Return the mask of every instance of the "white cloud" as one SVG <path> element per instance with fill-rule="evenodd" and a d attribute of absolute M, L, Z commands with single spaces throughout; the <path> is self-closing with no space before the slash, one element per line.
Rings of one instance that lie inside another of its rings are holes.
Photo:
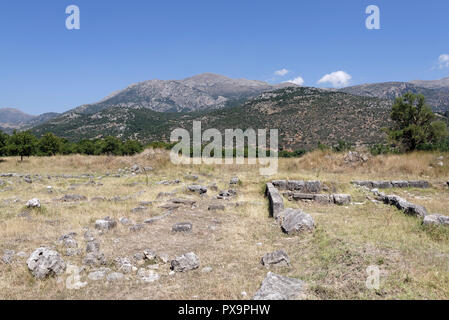
<path fill-rule="evenodd" d="M 449 67 L 449 54 L 443 54 L 439 56 L 439 68 L 441 69 L 447 67 Z"/>
<path fill-rule="evenodd" d="M 333 87 L 342 87 L 348 85 L 349 81 L 352 79 L 352 76 L 347 73 L 343 71 L 338 71 L 328 74 L 327 74 L 321 78 L 318 82 L 318 84 L 329 83 L 331 83 Z"/>
<path fill-rule="evenodd" d="M 304 80 L 303 78 L 299 76 L 300 77 L 295 77 L 297 78 L 290 80 L 284 82 L 286 83 L 291 83 L 301 86 L 304 84 Z"/>
<path fill-rule="evenodd" d="M 273 73 L 278 76 L 283 76 L 287 75 L 290 71 L 284 68 L 285 69 L 278 70 Z"/>

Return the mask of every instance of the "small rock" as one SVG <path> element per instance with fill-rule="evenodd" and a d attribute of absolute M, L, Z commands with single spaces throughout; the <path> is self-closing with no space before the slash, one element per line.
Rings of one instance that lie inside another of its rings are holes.
<path fill-rule="evenodd" d="M 138 164 L 134 164 L 130 169 L 131 172 L 137 173 L 141 173 L 143 171 L 139 165 Z"/>
<path fill-rule="evenodd" d="M 303 281 L 296 279 L 286 277 L 269 272 L 266 277 L 262 284 L 260 289 L 256 293 L 253 298 L 255 300 L 292 300 L 296 298 L 303 293 L 305 285 Z"/>
<path fill-rule="evenodd" d="M 426 225 L 449 225 L 449 217 L 439 214 L 435 214 L 431 215 L 428 215 L 424 217 L 423 224 Z"/>
<path fill-rule="evenodd" d="M 84 234 L 84 239 L 87 241 L 94 241 L 95 239 L 94 235 L 90 230 L 86 230 Z"/>
<path fill-rule="evenodd" d="M 104 269 L 102 270 L 94 271 L 89 273 L 88 275 L 88 279 L 93 280 L 91 281 L 96 281 L 103 280 L 106 276 L 110 269 Z"/>
<path fill-rule="evenodd" d="M 189 205 L 191 206 L 196 204 L 196 201 L 194 200 L 188 199 L 176 198 L 169 200 L 169 201 L 175 204 Z"/>
<path fill-rule="evenodd" d="M 98 197 L 94 197 L 90 199 L 90 201 L 95 202 L 100 202 L 107 201 L 106 197 L 100 196 L 96 196 Z"/>
<path fill-rule="evenodd" d="M 209 204 L 208 210 L 211 211 L 221 211 L 225 210 L 225 206 L 221 204 L 211 204 L 210 206 Z"/>
<path fill-rule="evenodd" d="M 234 177 L 230 180 L 230 184 L 233 185 L 235 185 L 239 183 L 240 181 L 238 177 Z"/>
<path fill-rule="evenodd" d="M 139 207 L 134 208 L 130 211 L 133 213 L 137 213 L 144 212 L 148 210 L 148 208 L 143 206 L 139 206 Z"/>
<path fill-rule="evenodd" d="M 265 266 L 265 267 L 274 266 L 290 266 L 290 260 L 287 254 L 284 250 L 279 250 L 274 252 L 266 254 L 261 260 L 261 264 Z"/>
<path fill-rule="evenodd" d="M 133 270 L 133 266 L 131 262 L 128 258 L 116 258 L 114 261 L 116 267 L 118 271 L 119 271 L 126 274 L 131 273 Z"/>
<path fill-rule="evenodd" d="M 147 269 L 153 270 L 157 270 L 159 269 L 159 265 L 157 264 L 151 264 L 153 265 L 149 265 L 148 264 Z"/>
<path fill-rule="evenodd" d="M 210 267 L 205 267 L 200 271 L 203 273 L 208 273 L 212 272 L 213 269 Z"/>
<path fill-rule="evenodd" d="M 187 175 L 184 177 L 186 180 L 195 181 L 199 179 L 200 178 L 196 175 Z"/>
<path fill-rule="evenodd" d="M 160 260 L 164 263 L 168 263 L 170 260 L 170 258 L 168 254 L 160 254 L 159 256 Z"/>
<path fill-rule="evenodd" d="M 83 265 L 91 266 L 95 266 L 106 265 L 107 262 L 105 257 L 103 253 L 97 252 L 89 252 L 83 260 Z"/>
<path fill-rule="evenodd" d="M 132 232 L 138 232 L 144 230 L 146 226 L 145 224 L 136 224 L 132 226 L 131 225 L 130 230 Z"/>
<path fill-rule="evenodd" d="M 97 220 L 95 223 L 95 228 L 103 231 L 110 230 L 116 227 L 117 225 L 116 221 L 110 218 L 111 217 L 105 217 L 107 218 Z"/>
<path fill-rule="evenodd" d="M 190 185 L 192 186 L 188 186 L 188 190 L 192 192 L 194 192 L 200 194 L 200 195 L 203 194 L 207 193 L 207 187 L 198 185 Z"/>
<path fill-rule="evenodd" d="M 108 274 L 106 278 L 108 282 L 109 281 L 119 281 L 124 279 L 124 274 L 122 273 L 117 272 L 113 272 L 113 273 Z"/>
<path fill-rule="evenodd" d="M 76 248 L 78 247 L 78 243 L 77 242 L 74 238 L 75 235 L 76 237 L 76 233 L 69 233 L 69 234 L 62 236 L 59 240 L 65 248 Z"/>
<path fill-rule="evenodd" d="M 76 202 L 88 200 L 87 199 L 85 196 L 74 194 L 66 194 L 68 195 L 64 195 L 60 200 L 60 201 L 65 202 Z"/>
<path fill-rule="evenodd" d="M 30 256 L 27 261 L 27 265 L 32 274 L 38 279 L 43 279 L 50 276 L 59 275 L 63 273 L 66 268 L 66 265 L 64 261 L 61 257 L 58 252 L 44 247 L 42 247 L 35 250 Z"/>
<path fill-rule="evenodd" d="M 125 217 L 123 217 L 119 219 L 119 221 L 122 225 L 127 226 L 131 225 L 132 223 L 133 225 L 133 222 L 127 218 Z"/>
<path fill-rule="evenodd" d="M 6 264 L 9 264 L 13 262 L 15 253 L 13 250 L 5 250 L 4 255 L 2 257 L 2 262 Z"/>
<path fill-rule="evenodd" d="M 157 258 L 157 254 L 153 251 L 149 249 L 145 249 L 143 252 L 144 255 L 147 260 L 155 262 L 155 261 Z"/>
<path fill-rule="evenodd" d="M 314 229 L 315 225 L 314 221 L 312 217 L 301 210 L 287 209 L 281 213 L 280 218 L 282 222 L 281 225 L 282 230 L 284 233 L 291 234 L 300 233 L 305 231 L 309 231 Z"/>
<path fill-rule="evenodd" d="M 178 257 L 171 261 L 171 270 L 175 271 L 176 272 L 183 272 L 191 270 L 196 269 L 199 267 L 200 263 L 199 258 L 192 252 L 190 252 Z"/>
<path fill-rule="evenodd" d="M 342 194 L 337 194 L 333 195 L 334 204 L 341 205 L 346 205 L 350 203 L 351 201 L 351 197 L 350 195 Z"/>
<path fill-rule="evenodd" d="M 158 184 L 164 185 L 168 185 L 179 184 L 180 182 L 180 180 L 164 180 L 157 183 Z"/>
<path fill-rule="evenodd" d="M 147 283 L 151 283 L 156 281 L 160 279 L 160 275 L 154 271 L 153 270 L 149 270 L 142 268 L 140 268 L 137 274 L 143 282 Z"/>
<path fill-rule="evenodd" d="M 99 244 L 98 240 L 91 240 L 93 241 L 89 241 L 86 246 L 86 252 L 89 253 L 95 252 L 99 252 L 100 248 L 100 242 Z"/>
<path fill-rule="evenodd" d="M 25 252 L 21 251 L 17 253 L 16 256 L 20 258 L 26 258 L 27 256 L 27 254 Z"/>
<path fill-rule="evenodd" d="M 172 230 L 174 232 L 190 232 L 192 229 L 192 223 L 188 222 L 184 222 L 180 223 L 175 223 L 177 224 L 173 225 Z"/>
<path fill-rule="evenodd" d="M 30 200 L 26 203 L 26 207 L 29 208 L 39 208 L 41 207 L 40 200 L 36 198 L 34 198 Z"/>
<path fill-rule="evenodd" d="M 67 248 L 65 254 L 65 256 L 72 257 L 72 256 L 76 256 L 81 254 L 81 250 L 80 250 L 76 248 Z"/>

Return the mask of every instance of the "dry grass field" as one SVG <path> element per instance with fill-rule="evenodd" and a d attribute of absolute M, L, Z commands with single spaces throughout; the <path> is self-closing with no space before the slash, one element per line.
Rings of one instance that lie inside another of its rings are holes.
<path fill-rule="evenodd" d="M 30 174 L 32 183 L 27 183 L 23 177 L 0 177 L 0 255 L 8 250 L 26 253 L 8 264 L 0 262 L 0 299 L 251 299 L 268 272 L 259 261 L 264 254 L 283 248 L 291 258 L 291 266 L 278 268 L 272 271 L 286 276 L 304 280 L 307 284 L 305 299 L 449 299 L 449 227 L 423 227 L 419 218 L 407 216 L 395 208 L 372 200 L 373 194 L 349 183 L 353 180 L 428 180 L 433 186 L 429 189 L 392 189 L 387 192 L 399 195 L 414 203 L 424 205 L 430 213 L 449 215 L 449 190 L 446 183 L 449 179 L 449 154 L 419 153 L 371 157 L 367 162 L 347 163 L 343 154 L 316 151 L 298 159 L 280 159 L 278 174 L 274 177 L 261 177 L 257 166 L 236 165 L 230 166 L 175 166 L 170 162 L 166 151 L 148 150 L 134 157 L 80 156 L 64 156 L 25 159 L 22 164 L 15 158 L 5 158 L 0 164 L 0 173 Z M 78 290 L 71 290 L 66 287 L 67 274 L 42 280 L 35 279 L 28 269 L 26 259 L 39 246 L 51 247 L 58 251 L 67 264 L 82 267 L 86 244 L 83 234 L 87 229 L 94 233 L 107 260 L 107 267 L 116 272 L 114 258 L 130 258 L 148 248 L 171 258 L 193 251 L 200 259 L 200 268 L 182 273 L 170 273 L 170 264 L 159 261 L 156 271 L 161 277 L 153 283 L 142 282 L 133 271 L 120 281 L 90 280 L 86 277 L 95 267 L 87 267 L 79 274 L 86 286 Z M 268 215 L 268 202 L 264 195 L 264 184 L 273 179 L 320 180 L 334 193 L 346 193 L 352 195 L 352 203 L 346 207 L 284 200 L 287 207 L 302 209 L 313 217 L 316 223 L 315 231 L 292 237 L 282 233 L 278 224 Z M 135 231 L 120 223 L 111 231 L 100 233 L 94 229 L 95 220 L 108 216 L 116 220 L 125 217 L 138 224 L 167 212 L 163 207 L 172 197 L 196 200 L 196 206 L 182 205 L 166 217 Z M 65 249 L 57 239 L 73 231 L 81 254 L 65 257 Z M 377 265 L 381 271 L 379 291 L 366 288 L 367 266 Z M 207 194 L 201 196 L 187 191 L 185 187 L 192 184 L 210 186 L 216 183 L 217 189 L 210 187 Z M 188 233 L 172 233 L 172 225 L 178 222 L 192 222 L 193 230 Z M 236 189 L 237 195 L 227 200 L 216 200 L 219 190 Z M 79 194 L 88 199 L 76 202 L 57 201 L 67 194 Z M 42 205 L 41 209 L 26 210 L 25 203 L 32 198 L 38 198 Z M 128 169 L 135 164 L 154 169 L 134 176 Z M 209 211 L 208 206 L 216 203 L 225 205 L 224 211 Z M 142 202 L 148 202 L 146 211 L 132 212 Z M 180 179 L 180 184 L 160 185 L 160 181 Z M 231 177 L 239 177 L 240 183 L 234 186 L 228 185 Z M 198 175 L 198 181 L 190 181 L 188 175 Z M 67 174 L 74 177 L 54 177 Z M 91 201 L 104 196 L 104 200 Z"/>

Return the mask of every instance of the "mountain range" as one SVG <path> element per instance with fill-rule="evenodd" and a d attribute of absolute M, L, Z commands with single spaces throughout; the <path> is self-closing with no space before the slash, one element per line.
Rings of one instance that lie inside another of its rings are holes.
<path fill-rule="evenodd" d="M 181 113 L 156 112 L 142 107 L 113 107 L 91 114 L 73 113 L 64 117 L 59 117 L 33 129 L 35 134 L 41 135 L 49 131 L 72 140 L 98 138 L 110 135 L 125 139 L 135 139 L 146 142 L 151 141 L 169 141 L 171 131 L 176 128 L 184 128 L 192 132 L 192 121 L 202 121 L 202 129 L 215 128 L 224 133 L 224 129 L 279 129 L 280 145 L 286 149 L 311 149 L 317 146 L 318 141 L 331 145 L 341 140 L 355 144 L 374 143 L 382 140 L 381 128 L 388 124 L 389 114 L 392 105 L 390 101 L 376 98 L 362 97 L 340 92 L 304 87 L 289 87 L 265 93 L 242 104 L 237 106 L 208 111 Z"/>
<path fill-rule="evenodd" d="M 28 114 L 16 109 L 12 108 L 0 108 L 0 130 L 9 133 L 13 132 L 15 130 L 25 130 L 39 125 L 59 116 L 59 113 L 46 113 L 36 116 Z"/>
<path fill-rule="evenodd" d="M 291 83 L 286 83 L 274 85 L 264 82 L 254 80 L 238 79 L 232 79 L 224 76 L 208 73 L 206 73 L 181 80 L 152 80 L 136 83 L 122 90 L 113 93 L 97 103 L 84 105 L 69 111 L 69 113 L 76 113 L 91 114 L 112 107 L 121 107 L 125 108 L 142 107 L 155 111 L 162 112 L 186 112 L 210 110 L 222 108 L 230 105 L 239 103 L 247 99 L 258 95 L 264 92 L 295 85 Z"/>
<path fill-rule="evenodd" d="M 408 92 L 411 92 L 417 94 L 423 94 L 426 98 L 427 104 L 432 107 L 433 111 L 443 113 L 449 111 L 449 78 L 445 78 L 445 79 L 433 81 L 392 82 L 390 82 L 371 84 L 366 84 L 343 88 L 339 90 L 339 91 L 362 96 L 374 97 L 391 100 L 401 96 Z"/>
<path fill-rule="evenodd" d="M 60 114 L 46 114 L 36 117 L 10 111 L 6 118 L 0 112 L 0 127 L 23 129 L 32 128 L 33 132 L 38 135 L 51 132 L 71 140 L 102 137 L 112 135 L 124 139 L 132 138 L 145 142 L 158 140 L 168 141 L 171 130 L 178 127 L 191 129 L 193 119 L 202 121 L 204 129 L 213 127 L 218 129 L 237 128 L 276 128 L 280 129 L 281 143 L 285 148 L 302 148 L 309 149 L 315 147 L 318 141 L 328 144 L 333 144 L 340 140 L 358 144 L 379 142 L 383 138 L 381 128 L 387 125 L 393 100 L 407 92 L 421 93 L 435 112 L 444 113 L 449 111 L 449 78 L 432 81 L 388 82 L 353 86 L 335 90 L 300 87 L 288 82 L 275 85 L 260 81 L 241 79 L 232 79 L 219 75 L 207 73 L 180 80 L 151 80 L 137 83 L 114 93 L 96 103 L 83 105 Z"/>

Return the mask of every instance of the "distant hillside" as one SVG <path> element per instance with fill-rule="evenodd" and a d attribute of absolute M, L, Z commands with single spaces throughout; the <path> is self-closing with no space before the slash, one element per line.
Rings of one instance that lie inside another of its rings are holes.
<path fill-rule="evenodd" d="M 337 143 L 339 139 L 356 144 L 374 143 L 382 140 L 382 133 L 380 129 L 388 124 L 392 101 L 356 96 L 344 93 L 310 88 L 285 88 L 270 93 L 266 93 L 240 106 L 217 110 L 185 113 L 165 113 L 157 112 L 141 107 L 114 107 L 91 114 L 71 112 L 32 129 L 39 136 L 49 131 L 72 140 L 101 137 L 111 135 L 124 139 L 131 138 L 144 142 L 153 141 L 168 141 L 172 130 L 179 127 L 191 130 L 193 120 L 202 121 L 203 129 L 216 128 L 220 130 L 237 128 L 244 129 L 250 128 L 259 129 L 279 129 L 280 145 L 293 149 L 303 148 L 308 149 L 316 147 L 319 141 L 331 145 Z"/>
<path fill-rule="evenodd" d="M 59 115 L 58 113 L 47 113 L 37 116 L 27 114 L 17 109 L 9 108 L 0 108 L 0 130 L 9 133 L 13 132 L 13 130 L 22 130 L 29 129 L 33 127 L 41 124 Z"/>
<path fill-rule="evenodd" d="M 427 88 L 433 89 L 438 88 L 449 88 L 449 77 L 438 80 L 428 80 L 430 81 L 418 80 L 413 81 L 409 82 L 417 86 Z"/>
<path fill-rule="evenodd" d="M 237 103 L 250 97 L 256 96 L 263 92 L 289 86 L 296 86 L 293 84 L 287 84 L 273 85 L 260 81 L 241 79 L 233 79 L 223 76 L 209 73 L 205 73 L 192 77 L 181 80 L 151 80 L 133 84 L 126 88 L 114 93 L 97 103 L 84 105 L 67 112 L 90 114 L 106 109 L 114 107 L 131 108 L 141 107 L 160 112 L 183 112 L 200 111 L 217 109 Z"/>
<path fill-rule="evenodd" d="M 427 87 L 423 87 L 412 83 L 402 82 L 390 82 L 359 85 L 340 89 L 339 91 L 356 95 L 370 97 L 374 97 L 392 100 L 403 95 L 408 92 L 411 92 L 417 94 L 423 94 L 426 98 L 427 103 L 430 105 L 435 112 L 444 112 L 449 111 L 449 86 L 443 86 L 447 80 L 443 79 L 444 80 L 430 81 L 414 81 Z"/>
<path fill-rule="evenodd" d="M 17 109 L 9 108 L 0 108 L 0 124 L 7 125 L 19 125 L 28 121 L 34 118 L 34 116 L 32 115 L 27 114 Z"/>

